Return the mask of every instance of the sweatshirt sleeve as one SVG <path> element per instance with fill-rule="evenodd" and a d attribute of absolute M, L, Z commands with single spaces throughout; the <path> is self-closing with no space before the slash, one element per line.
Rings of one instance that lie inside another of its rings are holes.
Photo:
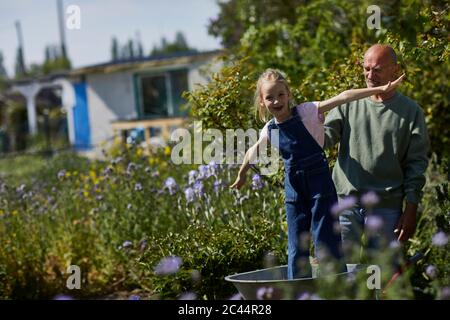
<path fill-rule="evenodd" d="M 427 154 L 429 150 L 429 140 L 424 115 L 422 110 L 418 107 L 414 121 L 411 125 L 411 134 L 409 144 L 405 158 L 403 167 L 404 175 L 404 191 L 406 196 L 406 200 L 408 203 L 417 204 L 420 202 L 423 192 L 422 191 L 426 181 L 425 174 L 428 164 L 428 158 Z"/>
<path fill-rule="evenodd" d="M 325 134 L 325 138 L 324 149 L 330 148 L 340 141 L 342 133 L 343 123 L 343 116 L 341 106 L 340 106 L 330 111 L 326 117 L 324 125 Z"/>

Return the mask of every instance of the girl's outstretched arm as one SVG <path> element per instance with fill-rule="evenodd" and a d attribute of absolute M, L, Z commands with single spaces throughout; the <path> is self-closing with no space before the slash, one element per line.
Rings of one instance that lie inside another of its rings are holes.
<path fill-rule="evenodd" d="M 353 89 L 347 90 L 341 93 L 336 96 L 326 100 L 320 101 L 318 107 L 319 111 L 324 112 L 328 111 L 332 109 L 337 106 L 356 100 L 371 96 L 377 94 L 390 91 L 396 88 L 402 81 L 405 75 L 406 74 L 402 74 L 399 78 L 392 82 L 390 82 L 386 85 L 371 88 Z"/>
<path fill-rule="evenodd" d="M 263 136 L 261 136 L 259 140 L 251 147 L 248 150 L 245 155 L 237 177 L 235 181 L 230 187 L 231 188 L 235 188 L 239 189 L 245 184 L 246 178 L 246 174 L 250 167 L 250 164 L 254 162 L 257 154 L 258 148 L 259 148 L 261 143 L 267 139 L 267 137 Z"/>

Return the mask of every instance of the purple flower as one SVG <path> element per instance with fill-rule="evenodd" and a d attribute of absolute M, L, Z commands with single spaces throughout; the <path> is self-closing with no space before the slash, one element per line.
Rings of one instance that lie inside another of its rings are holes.
<path fill-rule="evenodd" d="M 126 170 L 128 173 L 132 173 L 136 168 L 137 167 L 135 163 L 131 162 L 130 162 L 127 167 L 127 170 Z"/>
<path fill-rule="evenodd" d="M 311 298 L 311 294 L 308 292 L 304 292 L 300 294 L 297 300 L 310 300 Z"/>
<path fill-rule="evenodd" d="M 107 166 L 103 171 L 103 173 L 106 177 L 107 176 L 113 172 L 113 168 L 111 166 Z"/>
<path fill-rule="evenodd" d="M 130 300 L 141 300 L 141 297 L 138 295 L 132 295 L 127 299 Z"/>
<path fill-rule="evenodd" d="M 351 208 L 355 205 L 357 201 L 356 197 L 352 196 L 349 196 L 339 200 L 338 203 L 334 204 L 331 208 L 331 212 L 335 215 L 337 215 L 343 211 Z"/>
<path fill-rule="evenodd" d="M 228 299 L 230 300 L 242 300 L 242 295 L 239 293 L 237 293 L 235 294 Z"/>
<path fill-rule="evenodd" d="M 210 173 L 215 176 L 220 172 L 220 168 L 219 164 L 214 161 L 211 161 L 208 165 Z"/>
<path fill-rule="evenodd" d="M 197 171 L 195 170 L 190 170 L 188 174 L 189 184 L 194 184 L 196 179 L 197 173 Z"/>
<path fill-rule="evenodd" d="M 378 203 L 379 202 L 379 198 L 377 194 L 375 192 L 371 191 L 367 192 L 369 193 L 364 194 L 361 198 L 361 202 L 363 206 L 368 207 L 372 207 Z"/>
<path fill-rule="evenodd" d="M 273 294 L 273 288 L 271 287 L 262 287 L 257 290 L 257 300 L 260 300 L 271 299 Z"/>
<path fill-rule="evenodd" d="M 298 300 L 322 300 L 319 296 L 315 294 L 310 294 L 309 292 L 305 292 L 301 294 L 298 298 Z"/>
<path fill-rule="evenodd" d="M 151 176 L 154 177 L 159 177 L 159 173 L 160 172 L 156 171 L 152 173 Z"/>
<path fill-rule="evenodd" d="M 388 247 L 391 249 L 397 249 L 401 246 L 400 245 L 399 241 L 395 240 L 394 240 L 392 241 L 391 241 Z"/>
<path fill-rule="evenodd" d="M 141 241 L 140 244 L 140 251 L 144 251 L 146 249 L 147 245 L 147 241 L 145 239 Z"/>
<path fill-rule="evenodd" d="M 185 189 L 184 194 L 185 192 L 186 201 L 189 203 L 194 201 L 195 197 L 195 193 L 194 189 L 191 188 L 191 187 L 187 187 L 189 188 Z"/>
<path fill-rule="evenodd" d="M 47 196 L 47 202 L 50 204 L 54 204 L 55 202 L 55 198 L 51 196 Z"/>
<path fill-rule="evenodd" d="M 221 180 L 217 180 L 214 182 L 213 189 L 215 193 L 216 191 L 216 193 L 223 190 L 223 185 Z"/>
<path fill-rule="evenodd" d="M 381 217 L 377 215 L 369 215 L 367 218 L 366 225 L 368 229 L 369 230 L 375 232 L 379 230 L 383 225 L 383 221 Z"/>
<path fill-rule="evenodd" d="M 174 256 L 170 256 L 162 259 L 161 260 L 155 268 L 154 270 L 155 274 L 160 276 L 173 274 L 177 272 L 178 272 L 179 269 L 182 263 L 182 259 L 180 257 Z"/>
<path fill-rule="evenodd" d="M 436 246 L 444 246 L 448 243 L 448 239 L 447 235 L 443 232 L 441 231 L 437 233 L 432 237 L 432 244 Z"/>
<path fill-rule="evenodd" d="M 137 191 L 142 191 L 143 189 L 142 184 L 138 182 L 138 183 L 135 184 L 134 190 Z"/>
<path fill-rule="evenodd" d="M 166 179 L 165 183 L 165 187 L 168 188 L 170 194 L 173 195 L 175 194 L 177 186 L 177 184 L 174 178 L 170 177 Z"/>
<path fill-rule="evenodd" d="M 194 292 L 186 292 L 182 294 L 181 294 L 179 298 L 177 299 L 180 300 L 196 300 L 197 296 Z"/>
<path fill-rule="evenodd" d="M 73 298 L 72 297 L 67 295 L 60 294 L 56 296 L 52 299 L 55 300 L 73 300 Z"/>
<path fill-rule="evenodd" d="M 202 197 L 204 194 L 204 187 L 202 182 L 200 181 L 196 181 L 193 187 L 194 187 L 195 194 L 199 197 Z"/>
<path fill-rule="evenodd" d="M 132 204 L 128 203 L 130 204 L 127 204 L 127 208 L 126 206 L 127 210 L 130 210 L 132 208 Z"/>
<path fill-rule="evenodd" d="M 262 180 L 260 175 L 258 174 L 254 174 L 252 178 L 252 189 L 254 190 L 258 190 L 264 187 L 264 182 Z"/>
<path fill-rule="evenodd" d="M 132 242 L 127 240 L 128 241 L 124 241 L 122 245 L 118 247 L 119 249 L 119 250 L 123 248 L 124 248 L 124 249 L 132 246 Z"/>
<path fill-rule="evenodd" d="M 200 165 L 198 168 L 199 172 L 198 179 L 202 180 L 203 179 L 209 178 L 211 176 L 210 171 L 208 166 L 204 165 Z"/>
<path fill-rule="evenodd" d="M 431 279 L 435 279 L 437 276 L 437 271 L 435 266 L 433 265 L 428 265 L 426 268 L 425 272 Z"/>
<path fill-rule="evenodd" d="M 26 186 L 25 184 L 21 184 L 17 189 L 16 187 L 16 192 L 19 193 L 23 193 L 25 190 Z"/>
<path fill-rule="evenodd" d="M 66 170 L 60 170 L 57 175 L 58 179 L 60 179 L 60 180 L 64 178 L 66 174 Z"/>
<path fill-rule="evenodd" d="M 446 286 L 447 287 L 443 287 L 441 290 L 439 298 L 442 300 L 449 300 L 450 298 L 450 287 Z"/>

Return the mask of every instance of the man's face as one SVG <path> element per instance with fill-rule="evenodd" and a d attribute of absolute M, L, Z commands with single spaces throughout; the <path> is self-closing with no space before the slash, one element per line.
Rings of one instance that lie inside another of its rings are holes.
<path fill-rule="evenodd" d="M 375 50 L 366 53 L 364 60 L 364 74 L 367 87 L 375 87 L 387 84 L 390 80 L 391 81 L 395 80 L 395 74 L 397 66 L 388 55 Z"/>

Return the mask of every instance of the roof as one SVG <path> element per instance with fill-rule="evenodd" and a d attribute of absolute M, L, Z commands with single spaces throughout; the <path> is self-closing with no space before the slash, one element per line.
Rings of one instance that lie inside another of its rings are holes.
<path fill-rule="evenodd" d="M 109 73 L 130 70 L 148 69 L 150 68 L 167 66 L 191 64 L 192 63 L 210 60 L 211 58 L 219 56 L 224 51 L 220 50 L 215 50 L 211 51 L 199 52 L 194 51 L 184 52 L 179 52 L 170 54 L 124 60 L 114 61 L 84 67 L 72 70 L 68 73 L 72 76 L 76 76 L 97 73 Z"/>
<path fill-rule="evenodd" d="M 220 55 L 224 51 L 220 50 L 211 50 L 213 51 L 196 52 L 198 51 L 178 52 L 169 54 L 115 61 L 87 66 L 71 70 L 54 72 L 46 75 L 17 79 L 9 79 L 7 82 L 11 85 L 23 85 L 35 82 L 50 82 L 58 78 L 66 78 L 72 76 L 80 76 L 88 74 L 101 73 L 109 73 L 130 70 L 143 70 L 151 68 L 178 65 L 184 65 L 203 61 L 207 61 L 212 58 Z"/>
<path fill-rule="evenodd" d="M 43 82 L 47 83 L 51 83 L 54 80 L 60 78 L 65 78 L 69 75 L 70 71 L 59 71 L 50 74 L 35 76 L 28 77 L 24 77 L 17 79 L 8 79 L 7 82 L 10 85 L 24 85 L 35 82 L 43 83 Z"/>

